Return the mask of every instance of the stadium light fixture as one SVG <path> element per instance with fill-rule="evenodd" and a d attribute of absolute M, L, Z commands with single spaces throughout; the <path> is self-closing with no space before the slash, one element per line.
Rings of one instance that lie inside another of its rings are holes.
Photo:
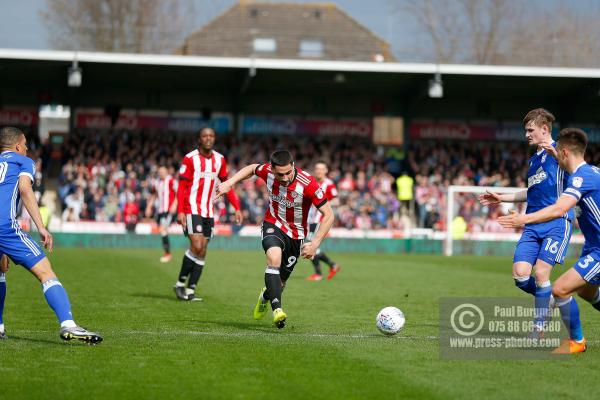
<path fill-rule="evenodd" d="M 443 96 L 443 82 L 440 73 L 435 73 L 434 78 L 429 80 L 429 83 L 428 94 L 430 98 L 442 98 Z"/>
<path fill-rule="evenodd" d="M 82 84 L 82 70 L 78 65 L 78 64 L 77 60 L 74 60 L 72 65 L 68 70 L 68 86 L 71 87 L 80 87 Z"/>
<path fill-rule="evenodd" d="M 334 82 L 340 84 L 341 84 L 346 82 L 346 76 L 342 73 L 336 73 L 334 76 Z"/>

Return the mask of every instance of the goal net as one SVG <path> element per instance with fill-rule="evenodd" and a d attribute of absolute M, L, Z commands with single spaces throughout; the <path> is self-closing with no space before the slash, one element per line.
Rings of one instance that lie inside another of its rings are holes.
<path fill-rule="evenodd" d="M 447 256 L 453 256 L 455 241 L 460 240 L 485 241 L 518 240 L 520 234 L 511 229 L 504 229 L 497 221 L 497 217 L 508 213 L 511 209 L 521 213 L 525 211 L 526 203 L 501 203 L 496 205 L 482 206 L 477 197 L 487 191 L 498 193 L 513 193 L 525 190 L 525 188 L 513 187 L 464 186 L 448 186 L 446 201 L 445 242 L 444 251 Z"/>

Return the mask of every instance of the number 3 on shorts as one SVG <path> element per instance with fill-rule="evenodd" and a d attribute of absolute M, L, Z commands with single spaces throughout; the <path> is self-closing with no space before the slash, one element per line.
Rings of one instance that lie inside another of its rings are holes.
<path fill-rule="evenodd" d="M 578 265 L 580 268 L 584 269 L 588 267 L 590 263 L 594 261 L 594 259 L 591 255 L 587 255 L 585 259 L 579 262 Z"/>

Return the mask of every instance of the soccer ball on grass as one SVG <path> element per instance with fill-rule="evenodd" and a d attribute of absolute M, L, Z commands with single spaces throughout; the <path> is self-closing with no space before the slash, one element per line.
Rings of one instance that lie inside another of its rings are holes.
<path fill-rule="evenodd" d="M 403 327 L 405 323 L 405 317 L 401 310 L 395 307 L 385 307 L 377 314 L 376 321 L 376 325 L 380 332 L 386 335 L 394 335 L 398 333 Z"/>

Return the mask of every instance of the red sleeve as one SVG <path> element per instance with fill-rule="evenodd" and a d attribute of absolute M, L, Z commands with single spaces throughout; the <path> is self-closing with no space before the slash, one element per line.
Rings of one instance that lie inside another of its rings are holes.
<path fill-rule="evenodd" d="M 223 156 L 221 165 L 220 170 L 218 173 L 218 177 L 221 182 L 224 182 L 228 177 L 228 172 L 226 160 Z"/>
<path fill-rule="evenodd" d="M 192 182 L 193 174 L 193 167 L 190 162 L 190 159 L 186 157 L 183 161 L 179 173 L 180 178 L 177 190 L 177 198 L 178 202 L 177 206 L 179 214 L 184 212 L 184 205 L 188 197 L 189 193 L 189 188 Z"/>
<path fill-rule="evenodd" d="M 332 200 L 338 196 L 338 194 L 337 189 L 333 183 L 329 185 L 328 184 L 327 189 L 326 196 L 328 200 Z"/>
<path fill-rule="evenodd" d="M 241 210 L 240 209 L 240 201 L 235 191 L 233 188 L 228 192 L 226 194 L 228 200 L 235 209 L 237 211 Z"/>
<path fill-rule="evenodd" d="M 267 163 L 268 164 L 262 164 L 257 166 L 254 172 L 255 176 L 256 175 L 266 182 L 268 174 L 271 170 L 271 166 Z"/>
<path fill-rule="evenodd" d="M 311 202 L 315 207 L 319 208 L 327 202 L 327 199 L 325 195 L 319 185 L 314 178 L 311 177 L 310 183 L 307 187 L 307 196 L 311 201 Z"/>
<path fill-rule="evenodd" d="M 179 174 L 180 180 L 186 180 L 186 179 L 190 181 L 193 179 L 194 173 L 194 167 L 192 161 L 191 163 L 191 158 L 187 157 L 185 157 L 182 162 L 182 164 L 179 170 Z"/>
<path fill-rule="evenodd" d="M 191 181 L 185 180 L 180 180 L 178 185 L 177 194 L 177 199 L 178 203 L 177 204 L 178 213 L 184 213 L 184 205 L 187 200 L 189 192 L 190 182 Z"/>

